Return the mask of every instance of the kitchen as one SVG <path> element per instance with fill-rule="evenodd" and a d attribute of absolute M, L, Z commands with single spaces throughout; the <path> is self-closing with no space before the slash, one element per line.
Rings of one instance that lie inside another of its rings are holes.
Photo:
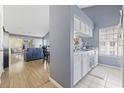
<path fill-rule="evenodd" d="M 49 78 L 51 82 L 56 83 L 57 83 L 58 86 L 68 88 L 85 88 L 99 88 L 97 87 L 104 88 L 115 88 L 122 87 L 122 70 L 123 68 L 121 59 L 123 56 L 123 42 L 122 17 L 123 13 L 122 9 L 122 5 L 93 5 L 89 6 L 81 5 L 64 5 L 60 6 L 52 5 L 47 8 L 49 12 L 47 12 L 49 16 L 49 33 L 50 37 L 49 40 L 44 40 L 44 43 L 49 43 L 48 41 L 49 41 L 50 40 L 50 74 Z M 3 47 L 2 42 L 3 44 L 3 38 L 2 40 L 3 33 L 2 29 L 3 27 L 3 23 L 0 23 L 1 24 L 0 41 L 0 49 L 1 54 L 0 59 L 1 60 L 0 67 L 1 70 L 0 75 L 3 71 L 2 62 Z M 2 10 L 1 12 L 1 18 L 2 16 Z M 10 12 L 10 14 L 14 14 L 12 13 Z M 11 20 L 10 23 L 11 25 Z M 16 25 L 16 20 L 15 23 Z"/>
<path fill-rule="evenodd" d="M 83 77 L 93 68 L 98 65 L 98 49 L 89 44 L 85 39 L 89 37 L 89 38 L 93 36 L 93 34 L 92 29 L 91 29 L 86 25 L 79 19 L 75 17 L 74 18 L 74 74 L 75 72 L 74 77 L 74 84 L 76 84 L 79 79 L 80 81 L 81 77 Z M 83 74 L 80 74 L 81 73 Z"/>
<path fill-rule="evenodd" d="M 75 15 L 74 18 L 74 34 L 73 38 L 74 47 L 73 52 L 74 50 L 73 73 L 73 85 L 78 88 L 80 87 L 81 88 L 85 87 L 86 88 L 95 88 L 102 87 L 100 88 L 117 87 L 122 87 L 122 72 L 121 64 L 122 52 L 121 52 L 123 49 L 123 38 L 121 38 L 123 34 L 123 32 L 121 29 L 121 24 L 122 18 L 121 9 L 120 12 L 120 18 L 118 24 L 119 25 L 108 26 L 101 28 L 99 28 L 99 32 L 97 32 L 97 37 L 99 38 L 97 38 L 93 35 L 96 34 L 96 32 L 94 32 L 94 29 L 96 29 L 97 25 L 90 26 L 86 23 L 82 17 L 83 16 Z M 104 10 L 105 6 L 91 6 L 89 9 L 96 7 L 94 10 L 99 8 L 102 7 Z M 82 9 L 83 14 L 85 15 L 85 13 L 90 14 L 90 13 L 86 11 L 90 11 L 88 9 L 88 7 L 85 11 L 85 9 Z M 93 22 L 94 25 L 94 21 L 90 18 L 92 18 L 91 16 L 86 18 L 90 20 Z M 97 40 L 99 42 L 97 47 L 95 44 L 94 44 Z M 112 73 L 111 70 L 115 70 L 116 73 L 120 73 L 119 74 L 115 74 L 114 71 Z M 110 6 L 106 6 L 108 9 L 112 6 Z M 99 11 L 93 11 L 97 13 Z M 115 6 L 113 6 L 113 7 L 117 7 Z M 103 39 L 104 37 L 105 39 L 105 40 Z M 118 12 L 119 14 L 119 9 Z M 108 15 L 110 14 L 105 14 Z M 105 70 L 108 69 L 110 70 Z M 112 75 L 112 79 L 111 77 Z"/>
<path fill-rule="evenodd" d="M 51 69 L 50 78 L 51 78 L 63 87 L 92 88 L 99 88 L 97 87 L 103 88 L 122 87 L 122 72 L 123 67 L 122 66 L 122 62 L 121 58 L 123 57 L 122 53 L 123 49 L 123 43 L 122 16 L 122 5 L 99 5 L 85 6 L 81 5 L 73 6 L 68 6 L 65 5 L 61 6 L 50 6 L 50 30 L 51 58 L 50 56 L 51 65 L 50 63 Z"/>

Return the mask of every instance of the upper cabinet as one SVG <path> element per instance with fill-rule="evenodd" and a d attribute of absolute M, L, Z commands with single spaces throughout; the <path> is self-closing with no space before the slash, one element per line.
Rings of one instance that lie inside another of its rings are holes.
<path fill-rule="evenodd" d="M 88 37 L 92 37 L 93 35 L 92 34 L 92 30 L 88 25 L 84 24 L 84 23 L 79 17 L 75 16 L 74 19 L 74 34 L 80 36 Z"/>
<path fill-rule="evenodd" d="M 80 32 L 81 30 L 81 22 L 79 18 L 75 17 L 74 18 L 74 28 L 75 32 Z"/>

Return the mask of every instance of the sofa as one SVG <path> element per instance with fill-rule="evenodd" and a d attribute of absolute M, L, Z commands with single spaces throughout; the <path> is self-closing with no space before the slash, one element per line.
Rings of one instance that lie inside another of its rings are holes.
<path fill-rule="evenodd" d="M 44 57 L 43 50 L 42 48 L 27 48 L 27 49 L 24 53 L 24 59 L 26 62 L 34 60 L 41 59 Z"/>

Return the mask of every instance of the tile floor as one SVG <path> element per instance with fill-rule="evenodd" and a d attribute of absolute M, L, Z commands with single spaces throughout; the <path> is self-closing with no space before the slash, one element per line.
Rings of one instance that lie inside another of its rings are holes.
<path fill-rule="evenodd" d="M 118 69 L 102 65 L 99 65 L 96 67 L 83 78 L 75 87 L 78 88 L 121 88 L 121 83 L 122 77 L 121 73 L 122 73 L 120 69 Z"/>

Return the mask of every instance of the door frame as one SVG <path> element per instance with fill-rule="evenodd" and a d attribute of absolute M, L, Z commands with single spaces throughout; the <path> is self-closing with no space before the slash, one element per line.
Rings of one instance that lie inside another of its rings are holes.
<path fill-rule="evenodd" d="M 124 4 L 122 7 L 123 15 L 122 19 L 123 17 L 122 21 L 123 20 L 122 24 L 123 36 L 123 51 L 122 64 L 122 88 L 124 88 Z"/>

